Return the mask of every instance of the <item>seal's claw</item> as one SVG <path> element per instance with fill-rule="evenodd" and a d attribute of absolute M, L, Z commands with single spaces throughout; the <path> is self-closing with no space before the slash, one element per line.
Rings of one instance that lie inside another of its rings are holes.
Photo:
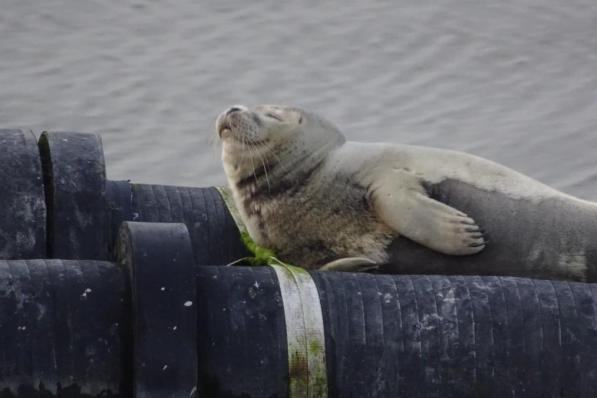
<path fill-rule="evenodd" d="M 474 220 L 468 216 L 463 217 L 457 214 L 451 213 L 448 206 L 445 208 L 439 207 L 434 210 L 437 212 L 434 219 L 438 221 L 427 230 L 428 236 L 428 240 L 422 243 L 426 246 L 436 251 L 450 255 L 469 255 L 476 254 L 485 248 L 486 240 L 484 230 L 478 226 Z"/>
<path fill-rule="evenodd" d="M 457 213 L 456 218 L 456 219 L 450 221 L 453 223 L 463 224 L 472 227 L 476 230 L 480 228 L 475 224 L 474 220 L 467 216 L 462 216 L 458 214 Z"/>

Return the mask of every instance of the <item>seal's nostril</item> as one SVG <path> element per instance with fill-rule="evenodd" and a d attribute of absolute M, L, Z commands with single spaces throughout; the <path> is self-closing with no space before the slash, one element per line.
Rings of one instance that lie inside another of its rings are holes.
<path fill-rule="evenodd" d="M 227 110 L 226 115 L 230 115 L 231 113 L 241 111 L 242 109 L 238 107 L 232 107 Z"/>

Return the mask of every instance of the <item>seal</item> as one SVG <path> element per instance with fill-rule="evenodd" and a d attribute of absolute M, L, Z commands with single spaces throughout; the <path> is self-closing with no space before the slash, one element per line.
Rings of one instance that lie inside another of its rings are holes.
<path fill-rule="evenodd" d="M 361 271 L 376 268 L 385 273 L 415 273 L 505 275 L 588 281 L 597 280 L 597 204 L 567 195 L 506 167 L 476 156 L 451 150 L 387 143 L 361 143 L 348 141 L 334 124 L 315 114 L 297 108 L 274 105 L 261 105 L 250 109 L 244 106 L 232 106 L 217 117 L 216 129 L 222 143 L 222 162 L 235 203 L 251 237 L 259 245 L 271 249 L 284 261 L 311 269 Z"/>

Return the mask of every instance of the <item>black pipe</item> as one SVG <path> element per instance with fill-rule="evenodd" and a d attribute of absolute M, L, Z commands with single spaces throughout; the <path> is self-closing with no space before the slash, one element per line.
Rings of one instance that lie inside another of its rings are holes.
<path fill-rule="evenodd" d="M 184 187 L 163 185 L 135 184 L 119 181 L 108 181 L 108 206 L 111 211 L 112 231 L 118 231 L 114 228 L 124 221 L 178 223 L 182 223 L 186 225 L 190 235 L 196 264 L 224 265 L 249 255 L 240 239 L 238 229 L 217 189 L 212 187 L 208 188 Z"/>
<path fill-rule="evenodd" d="M 133 293 L 134 333 L 133 361 L 134 365 L 134 388 L 136 396 L 149 398 L 180 397 L 190 397 L 195 388 L 197 376 L 196 335 L 196 326 L 195 311 L 196 305 L 195 282 L 195 270 L 190 238 L 186 226 L 181 224 L 125 222 L 121 227 L 118 249 L 119 261 L 130 273 Z"/>
<path fill-rule="evenodd" d="M 0 397 L 120 397 L 131 396 L 129 352 L 130 344 L 130 306 L 128 282 L 122 268 L 112 263 L 92 261 L 26 260 L 0 260 Z"/>
<path fill-rule="evenodd" d="M 506 277 L 471 277 L 409 276 L 310 272 L 318 291 L 323 319 L 329 397 L 597 397 L 597 286 L 592 284 L 548 281 Z M 283 298 L 274 270 L 266 267 L 198 267 L 198 315 L 199 396 L 222 397 L 287 397 L 289 378 L 296 375 L 289 365 Z"/>
<path fill-rule="evenodd" d="M 36 139 L 32 132 L 19 130 L 0 130 L 0 181 L 2 185 L 0 189 L 0 259 L 25 258 L 46 258 L 46 208 L 40 159 L 37 148 Z"/>
<path fill-rule="evenodd" d="M 107 216 L 105 204 L 105 165 L 100 137 L 98 135 L 64 132 L 52 134 L 43 133 L 38 141 L 44 172 L 44 179 L 48 209 L 48 255 L 53 258 L 72 259 L 93 259 L 104 260 L 108 259 L 106 232 L 107 228 L 106 222 Z"/>
<path fill-rule="evenodd" d="M 226 398 L 239 397 L 273 397 L 282 398 L 288 396 L 288 357 L 284 311 L 277 280 L 272 270 L 266 267 L 202 267 L 198 269 L 197 292 L 197 338 L 199 373 L 198 396 Z"/>
<path fill-rule="evenodd" d="M 239 232 L 216 188 L 200 188 L 142 184 L 132 184 L 127 181 L 106 181 L 103 151 L 100 136 L 92 134 L 45 132 L 40 138 L 40 150 L 44 165 L 44 172 L 48 199 L 50 256 L 75 259 L 80 258 L 114 259 L 114 244 L 120 224 L 124 221 L 136 221 L 184 223 L 189 230 L 194 250 L 195 261 L 199 264 L 226 264 L 247 256 L 246 250 L 238 238 Z"/>

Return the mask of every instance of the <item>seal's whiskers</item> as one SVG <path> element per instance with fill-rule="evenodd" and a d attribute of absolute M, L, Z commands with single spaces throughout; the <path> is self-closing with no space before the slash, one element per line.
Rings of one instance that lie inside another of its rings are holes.
<path fill-rule="evenodd" d="M 246 137 L 243 137 L 242 142 L 243 140 L 243 144 L 246 144 L 246 146 L 249 150 L 250 154 L 249 157 L 251 161 L 253 171 L 253 175 L 256 185 L 258 181 L 256 173 L 256 168 L 255 166 L 253 152 L 251 144 Z"/>
<path fill-rule="evenodd" d="M 253 147 L 259 158 L 263 167 L 265 177 L 268 188 L 268 192 L 271 192 L 271 187 L 268 174 L 267 166 L 265 161 L 263 157 L 256 148 L 254 148 L 254 143 L 249 139 L 247 144 L 251 147 Z"/>

